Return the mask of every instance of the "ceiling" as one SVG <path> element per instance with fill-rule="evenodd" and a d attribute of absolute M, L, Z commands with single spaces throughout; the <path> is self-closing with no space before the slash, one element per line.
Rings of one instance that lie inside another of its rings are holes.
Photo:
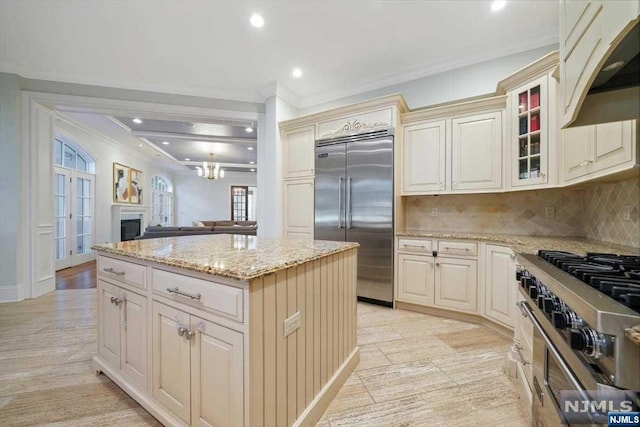
<path fill-rule="evenodd" d="M 287 88 L 295 105 L 302 107 L 555 43 L 558 39 L 558 0 L 510 1 L 500 12 L 490 12 L 490 1 L 367 1 L 345 0 L 253 1 L 156 1 L 151 8 L 148 1 L 45 1 L 1 0 L 0 5 L 0 70 L 32 78 L 258 102 L 263 102 L 274 82 Z M 250 15 L 257 12 L 264 16 L 265 26 L 258 29 L 249 24 Z M 303 77 L 296 79 L 290 74 L 295 66 L 303 69 Z"/>
<path fill-rule="evenodd" d="M 75 112 L 64 112 L 62 116 L 100 133 L 128 149 L 144 156 L 150 157 L 178 173 L 187 173 L 191 169 L 201 166 L 203 161 L 212 161 L 208 153 L 214 153 L 214 162 L 219 163 L 226 172 L 255 172 L 257 168 L 257 148 L 255 127 L 251 133 L 246 131 L 247 126 L 241 126 L 221 123 L 196 123 L 187 121 L 151 119 L 146 117 L 118 116 L 107 116 L 98 114 Z M 134 119 L 141 120 L 137 124 Z"/>

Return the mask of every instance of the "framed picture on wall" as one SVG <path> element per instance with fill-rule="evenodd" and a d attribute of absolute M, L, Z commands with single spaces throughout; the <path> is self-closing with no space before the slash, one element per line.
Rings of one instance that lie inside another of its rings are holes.
<path fill-rule="evenodd" d="M 131 168 L 129 174 L 129 199 L 130 203 L 135 204 L 143 204 L 143 172 L 135 169 Z"/>
<path fill-rule="evenodd" d="M 129 178 L 129 167 L 113 162 L 113 186 L 114 192 L 113 199 L 114 203 L 130 203 Z"/>

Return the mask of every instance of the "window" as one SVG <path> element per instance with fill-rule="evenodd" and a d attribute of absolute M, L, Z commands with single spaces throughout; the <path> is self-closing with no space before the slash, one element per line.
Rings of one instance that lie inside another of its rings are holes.
<path fill-rule="evenodd" d="M 247 186 L 231 186 L 231 221 L 248 221 L 248 211 L 249 203 L 248 196 L 249 192 Z"/>
<path fill-rule="evenodd" d="M 54 141 L 54 164 L 57 166 L 63 167 L 89 173 L 95 173 L 95 163 L 91 158 L 91 156 L 75 143 L 67 138 L 62 136 L 57 136 Z"/>
<path fill-rule="evenodd" d="M 173 195 L 170 183 L 162 177 L 156 175 L 153 176 L 151 181 L 152 193 L 152 211 L 151 224 L 156 225 L 169 226 L 173 226 Z"/>

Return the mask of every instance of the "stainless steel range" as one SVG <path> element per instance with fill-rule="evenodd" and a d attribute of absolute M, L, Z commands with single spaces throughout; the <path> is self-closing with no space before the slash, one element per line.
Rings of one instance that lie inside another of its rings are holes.
<path fill-rule="evenodd" d="M 640 257 L 608 254 L 589 254 L 581 256 L 565 252 L 542 250 L 536 255 L 518 254 L 518 259 L 522 267 L 517 276 L 521 285 L 520 292 L 526 297 L 519 305 L 523 315 L 530 318 L 534 326 L 533 355 L 534 398 L 533 425 L 570 425 L 561 409 L 561 391 L 574 391 L 587 397 L 589 390 L 640 390 L 640 346 L 625 335 L 626 331 L 640 323 Z"/>

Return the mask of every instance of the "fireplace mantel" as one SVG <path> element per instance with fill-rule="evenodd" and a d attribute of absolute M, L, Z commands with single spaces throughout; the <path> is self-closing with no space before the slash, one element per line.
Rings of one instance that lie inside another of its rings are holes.
<path fill-rule="evenodd" d="M 141 218 L 141 228 L 143 232 L 150 220 L 150 211 L 149 206 L 141 205 L 111 204 L 112 216 L 111 214 L 112 224 L 111 228 L 112 232 L 112 242 L 117 242 L 121 240 L 120 235 L 120 224 L 122 219 L 130 219 Z"/>

